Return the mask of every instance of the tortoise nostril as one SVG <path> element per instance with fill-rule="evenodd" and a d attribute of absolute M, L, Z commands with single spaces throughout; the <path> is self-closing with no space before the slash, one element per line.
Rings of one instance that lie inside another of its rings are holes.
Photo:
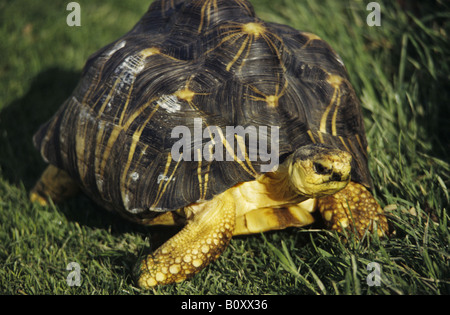
<path fill-rule="evenodd" d="M 330 180 L 333 181 L 341 181 L 341 174 L 337 173 L 334 172 L 331 177 Z"/>

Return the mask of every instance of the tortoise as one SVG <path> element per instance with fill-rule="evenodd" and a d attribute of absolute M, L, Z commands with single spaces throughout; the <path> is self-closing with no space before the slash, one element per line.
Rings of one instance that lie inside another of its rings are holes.
<path fill-rule="evenodd" d="M 358 237 L 369 231 L 384 235 L 388 233 L 387 219 L 371 192 L 373 186 L 368 167 L 367 145 L 361 108 L 342 59 L 327 43 L 314 34 L 299 31 L 287 26 L 263 21 L 257 17 L 251 4 L 245 0 L 157 0 L 151 4 L 146 14 L 127 34 L 93 54 L 86 62 L 79 85 L 49 121 L 40 127 L 34 137 L 34 144 L 49 165 L 30 193 L 31 200 L 46 205 L 49 199 L 60 202 L 81 190 L 104 208 L 117 212 L 129 220 L 147 225 L 182 225 L 182 229 L 141 262 L 138 284 L 143 288 L 183 281 L 191 277 L 220 256 L 233 236 L 310 225 L 314 220 L 313 211 L 318 210 L 327 228 L 339 231 L 352 228 Z"/>

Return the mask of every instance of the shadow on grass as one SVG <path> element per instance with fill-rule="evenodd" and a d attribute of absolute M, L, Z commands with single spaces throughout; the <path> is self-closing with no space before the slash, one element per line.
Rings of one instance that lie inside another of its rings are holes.
<path fill-rule="evenodd" d="M 28 92 L 22 97 L 7 105 L 0 113 L 0 165 L 2 176 L 11 183 L 17 185 L 23 184 L 28 191 L 32 187 L 45 167 L 45 164 L 40 156 L 39 152 L 34 148 L 32 140 L 33 134 L 36 132 L 40 125 L 47 121 L 71 93 L 75 87 L 80 77 L 81 73 L 57 68 L 50 68 L 38 74 L 32 81 Z"/>

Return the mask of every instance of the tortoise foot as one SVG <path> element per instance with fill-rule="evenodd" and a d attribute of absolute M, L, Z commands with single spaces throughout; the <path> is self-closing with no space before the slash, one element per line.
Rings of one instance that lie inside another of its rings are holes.
<path fill-rule="evenodd" d="M 376 230 L 379 236 L 388 235 L 388 225 L 387 220 L 381 208 L 370 192 L 362 185 L 351 181 L 344 189 L 333 195 L 323 197 L 318 199 L 318 208 L 328 227 L 331 229 L 340 231 L 344 228 L 349 228 L 353 227 L 356 231 L 359 237 L 363 237 L 367 230 L 372 231 Z"/>
<path fill-rule="evenodd" d="M 141 264 L 140 272 L 141 272 L 138 282 L 139 286 L 143 288 L 149 288 L 159 285 L 164 285 L 176 282 L 180 282 L 191 277 L 220 256 L 227 246 L 232 237 L 235 223 L 235 207 L 233 199 L 230 193 L 226 192 L 205 203 L 188 207 L 187 212 L 193 211 L 195 215 L 193 217 L 182 230 L 162 245 L 152 254 L 147 256 Z"/>
<path fill-rule="evenodd" d="M 56 203 L 60 202 L 77 194 L 79 190 L 79 186 L 68 174 L 68 173 L 50 164 L 44 171 L 40 178 L 30 192 L 29 198 L 31 202 L 35 202 L 43 206 L 49 205 L 49 199 Z"/>

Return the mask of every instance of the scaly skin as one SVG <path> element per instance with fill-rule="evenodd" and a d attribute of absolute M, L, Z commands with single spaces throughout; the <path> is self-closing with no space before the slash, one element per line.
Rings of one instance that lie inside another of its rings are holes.
<path fill-rule="evenodd" d="M 317 206 L 328 228 L 339 231 L 343 231 L 343 228 L 354 227 L 360 238 L 368 231 L 374 231 L 374 224 L 376 224 L 377 233 L 381 236 L 388 234 L 388 224 L 381 208 L 370 192 L 362 185 L 351 181 L 344 189 L 332 195 L 323 197 L 317 200 Z"/>
<path fill-rule="evenodd" d="M 193 211 L 193 217 L 181 231 L 170 239 L 144 260 L 141 265 L 141 274 L 138 283 L 140 287 L 147 288 L 182 281 L 191 277 L 220 256 L 227 246 L 232 238 L 235 222 L 236 213 L 234 199 L 230 189 L 208 202 L 190 207 L 187 211 Z"/>
<path fill-rule="evenodd" d="M 42 206 L 48 205 L 48 199 L 52 199 L 53 202 L 57 203 L 62 201 L 77 194 L 80 190 L 78 184 L 64 171 L 50 164 L 44 171 L 39 180 L 31 191 L 29 197 L 31 202 L 39 203 Z"/>

